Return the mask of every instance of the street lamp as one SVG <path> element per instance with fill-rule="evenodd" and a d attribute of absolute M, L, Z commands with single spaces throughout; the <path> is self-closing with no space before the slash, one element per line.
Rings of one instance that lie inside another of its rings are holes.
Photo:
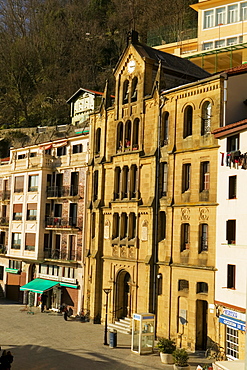
<path fill-rule="evenodd" d="M 107 288 L 102 290 L 106 293 L 106 303 L 105 307 L 106 305 L 105 321 L 104 339 L 104 345 L 108 345 L 107 338 L 107 324 L 108 308 L 108 296 L 111 291 L 111 288 Z"/>

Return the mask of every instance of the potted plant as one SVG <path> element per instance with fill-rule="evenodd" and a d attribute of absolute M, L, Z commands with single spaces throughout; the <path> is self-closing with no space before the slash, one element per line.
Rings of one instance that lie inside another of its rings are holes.
<path fill-rule="evenodd" d="M 190 369 L 190 365 L 188 363 L 188 358 L 189 356 L 187 351 L 183 348 L 178 348 L 173 352 L 174 366 L 174 370 L 188 370 Z"/>
<path fill-rule="evenodd" d="M 163 363 L 168 364 L 172 364 L 174 363 L 172 354 L 176 348 L 175 342 L 172 340 L 165 338 L 159 338 L 159 340 L 157 344 L 157 347 L 160 353 L 161 361 Z"/>

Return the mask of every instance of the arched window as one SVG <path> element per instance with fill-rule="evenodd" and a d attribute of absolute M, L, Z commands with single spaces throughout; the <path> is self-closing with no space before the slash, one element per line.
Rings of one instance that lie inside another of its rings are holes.
<path fill-rule="evenodd" d="M 119 122 L 117 128 L 117 146 L 116 148 L 117 152 L 120 151 L 122 151 L 123 147 L 123 123 L 121 122 Z"/>
<path fill-rule="evenodd" d="M 130 169 L 130 198 L 137 198 L 137 167 L 136 165 L 132 165 Z"/>
<path fill-rule="evenodd" d="M 166 213 L 163 211 L 162 210 L 159 214 L 159 227 L 158 225 L 159 231 L 159 241 L 164 240 L 166 237 Z"/>
<path fill-rule="evenodd" d="M 207 101 L 203 103 L 202 108 L 201 126 L 201 135 L 205 135 L 210 133 L 211 127 L 211 109 L 212 107 L 210 102 L 208 101 Z"/>
<path fill-rule="evenodd" d="M 136 77 L 134 77 L 132 81 L 131 92 L 131 102 L 133 102 L 137 101 L 137 92 L 138 78 Z"/>
<path fill-rule="evenodd" d="M 93 201 L 97 200 L 98 198 L 98 170 L 96 170 L 93 175 Z"/>
<path fill-rule="evenodd" d="M 130 149 L 131 145 L 131 122 L 132 121 L 128 120 L 125 125 L 125 140 L 124 147 Z"/>
<path fill-rule="evenodd" d="M 120 179 L 121 171 L 120 167 L 116 167 L 115 170 L 114 187 L 114 200 L 119 199 L 120 199 Z"/>
<path fill-rule="evenodd" d="M 122 198 L 128 198 L 128 186 L 129 174 L 129 170 L 128 166 L 124 166 L 122 172 Z"/>
<path fill-rule="evenodd" d="M 185 108 L 184 115 L 184 132 L 183 137 L 185 138 L 192 135 L 192 131 L 193 115 L 193 109 L 191 105 L 189 105 Z"/>
<path fill-rule="evenodd" d="M 167 112 L 165 112 L 162 117 L 161 129 L 160 142 L 161 146 L 167 145 L 168 143 L 168 139 L 169 121 L 169 113 Z"/>
<path fill-rule="evenodd" d="M 129 97 L 129 82 L 130 81 L 126 80 L 123 85 L 123 104 L 124 104 L 128 103 Z"/>
<path fill-rule="evenodd" d="M 137 117 L 134 121 L 133 126 L 133 150 L 135 150 L 139 149 L 139 120 Z"/>
<path fill-rule="evenodd" d="M 100 153 L 100 149 L 101 133 L 101 128 L 98 128 L 96 131 L 96 142 L 95 149 L 95 153 L 98 154 Z"/>

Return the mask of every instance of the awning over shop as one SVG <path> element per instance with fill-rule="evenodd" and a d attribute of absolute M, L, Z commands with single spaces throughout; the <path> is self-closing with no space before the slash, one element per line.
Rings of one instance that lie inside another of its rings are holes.
<path fill-rule="evenodd" d="M 53 288 L 54 286 L 59 285 L 59 282 L 51 281 L 52 280 L 38 279 L 38 278 L 33 280 L 21 287 L 20 288 L 21 291 L 25 291 L 28 290 L 33 292 L 42 294 L 44 292 L 49 290 Z"/>
<path fill-rule="evenodd" d="M 65 287 L 66 287 L 77 289 L 78 287 L 78 286 L 74 284 L 64 283 L 60 282 L 60 286 Z"/>
<path fill-rule="evenodd" d="M 54 143 L 53 146 L 55 148 L 59 148 L 67 145 L 67 141 L 62 141 L 64 142 Z"/>

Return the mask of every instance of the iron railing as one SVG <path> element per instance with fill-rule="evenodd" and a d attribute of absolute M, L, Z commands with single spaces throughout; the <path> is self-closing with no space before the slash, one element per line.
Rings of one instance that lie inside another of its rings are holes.
<path fill-rule="evenodd" d="M 77 196 L 79 191 L 79 187 L 77 186 L 71 185 L 73 186 L 48 186 L 47 189 L 47 197 L 57 198 L 62 197 Z"/>

